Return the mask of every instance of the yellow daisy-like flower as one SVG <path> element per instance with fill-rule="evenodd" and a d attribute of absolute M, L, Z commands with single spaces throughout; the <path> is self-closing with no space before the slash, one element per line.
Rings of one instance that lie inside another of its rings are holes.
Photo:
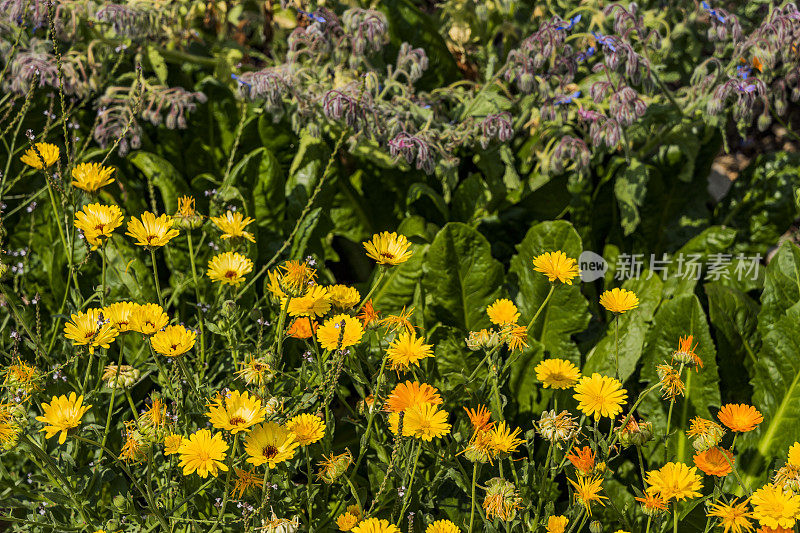
<path fill-rule="evenodd" d="M 77 212 L 74 223 L 75 227 L 81 231 L 93 250 L 105 244 L 106 239 L 110 238 L 114 230 L 122 225 L 123 219 L 122 213 L 119 207 L 115 205 L 104 205 L 96 203 L 85 206 L 82 210 Z"/>
<path fill-rule="evenodd" d="M 180 325 L 168 326 L 154 334 L 151 338 L 151 343 L 152 347 L 155 352 L 168 357 L 175 357 L 183 354 L 187 352 L 195 345 L 196 337 L 196 333 Z"/>
<path fill-rule="evenodd" d="M 399 235 L 393 232 L 381 232 L 383 233 L 373 235 L 372 240 L 364 242 L 363 245 L 367 252 L 367 256 L 374 260 L 379 264 L 394 266 L 405 262 L 411 257 L 412 252 L 409 248 L 410 244 L 404 235 Z"/>
<path fill-rule="evenodd" d="M 508 454 L 517 451 L 518 446 L 526 441 L 517 438 L 521 431 L 520 427 L 513 430 L 503 421 L 494 426 L 490 431 L 492 446 L 495 451 Z"/>
<path fill-rule="evenodd" d="M 252 261 L 248 258 L 237 252 L 228 251 L 217 255 L 208 261 L 208 267 L 207 276 L 213 281 L 217 281 L 228 285 L 237 286 L 244 280 L 244 276 L 252 271 L 253 267 Z"/>
<path fill-rule="evenodd" d="M 753 526 L 750 520 L 754 516 L 747 509 L 748 503 L 746 500 L 737 504 L 735 499 L 729 504 L 719 501 L 710 505 L 710 510 L 706 516 L 718 518 L 720 526 L 724 528 L 724 533 L 740 533 L 753 531 Z"/>
<path fill-rule="evenodd" d="M 356 525 L 360 519 L 359 517 L 349 512 L 345 512 L 337 517 L 336 522 L 337 526 L 340 531 L 351 531 Z"/>
<path fill-rule="evenodd" d="M 169 215 L 163 214 L 157 218 L 155 214 L 149 212 L 144 212 L 139 219 L 132 217 L 127 226 L 128 231 L 125 233 L 136 240 L 135 245 L 152 248 L 164 246 L 173 238 L 179 234 L 178 230 L 172 228 L 173 220 Z"/>
<path fill-rule="evenodd" d="M 588 515 L 591 516 L 591 503 L 595 501 L 603 505 L 602 499 L 609 499 L 599 494 L 602 489 L 602 476 L 588 477 L 578 476 L 577 481 L 569 480 L 575 491 L 575 497 L 578 503 L 582 504 L 585 508 Z"/>
<path fill-rule="evenodd" d="M 546 528 L 546 533 L 564 533 L 569 522 L 568 518 L 564 516 L 549 516 Z"/>
<path fill-rule="evenodd" d="M 460 533 L 459 529 L 452 521 L 444 519 L 446 520 L 441 520 L 435 521 L 427 526 L 425 533 Z"/>
<path fill-rule="evenodd" d="M 61 432 L 57 443 L 62 444 L 66 441 L 67 434 L 70 429 L 78 427 L 84 414 L 93 406 L 91 405 L 83 405 L 83 395 L 77 397 L 74 391 L 68 397 L 64 395 L 52 397 L 51 403 L 42 403 L 42 408 L 43 412 L 42 416 L 37 416 L 36 420 L 46 424 L 39 432 L 45 432 L 45 438 L 52 438 L 56 433 Z"/>
<path fill-rule="evenodd" d="M 103 320 L 101 309 L 89 309 L 86 311 L 71 315 L 70 321 L 65 324 L 64 331 L 65 337 L 73 341 L 73 344 L 80 346 L 84 345 L 88 346 L 90 353 L 94 353 L 95 347 L 109 348 L 111 342 L 115 340 L 119 332 L 108 322 Z"/>
<path fill-rule="evenodd" d="M 572 285 L 572 280 L 580 274 L 580 272 L 575 259 L 567 257 L 565 253 L 559 250 L 554 252 L 547 252 L 538 256 L 533 259 L 534 270 L 544 274 L 548 277 L 548 281 L 553 282 L 557 280 L 568 285 Z"/>
<path fill-rule="evenodd" d="M 327 287 L 328 297 L 333 305 L 339 309 L 346 310 L 353 308 L 360 302 L 361 297 L 357 289 L 341 284 L 338 284 Z"/>
<path fill-rule="evenodd" d="M 796 466 L 800 467 L 800 442 L 796 442 L 789 448 L 788 455 L 788 464 L 792 466 Z"/>
<path fill-rule="evenodd" d="M 520 326 L 512 323 L 501 332 L 508 348 L 512 351 L 520 351 L 523 349 L 528 347 L 527 341 L 528 335 L 528 331 L 526 326 Z"/>
<path fill-rule="evenodd" d="M 775 529 L 780 528 L 793 528 L 800 510 L 800 495 L 796 495 L 791 491 L 785 490 L 771 483 L 762 487 L 753 493 L 750 502 L 753 508 L 753 515 L 762 526 Z"/>
<path fill-rule="evenodd" d="M 224 233 L 221 236 L 222 239 L 237 238 L 243 238 L 255 243 L 253 235 L 245 230 L 246 226 L 255 221 L 249 217 L 244 217 L 240 212 L 233 212 L 229 210 L 223 215 L 210 218 L 211 222 Z"/>
<path fill-rule="evenodd" d="M 418 338 L 415 332 L 402 331 L 395 340 L 391 342 L 386 352 L 393 370 L 397 370 L 408 371 L 412 365 L 419 366 L 419 361 L 426 358 L 433 356 L 432 345 L 424 344 L 424 338 Z"/>
<path fill-rule="evenodd" d="M 451 426 L 447 421 L 448 413 L 439 409 L 435 406 L 427 403 L 414 405 L 406 410 L 403 420 L 403 435 L 418 438 L 424 441 L 430 441 L 434 438 L 439 438 L 450 432 Z"/>
<path fill-rule="evenodd" d="M 566 389 L 575 385 L 581 376 L 580 372 L 576 366 L 572 363 L 562 359 L 555 358 L 544 360 L 538 364 L 535 370 L 536 376 L 539 381 L 543 383 L 544 388 L 551 387 L 555 389 Z"/>
<path fill-rule="evenodd" d="M 48 143 L 35 143 L 35 149 L 31 146 L 21 157 L 21 161 L 27 165 L 40 170 L 48 168 L 56 163 L 59 158 L 59 148 L 55 145 Z"/>
<path fill-rule="evenodd" d="M 105 167 L 99 163 L 81 163 L 72 170 L 72 185 L 89 193 L 95 193 L 98 189 L 115 181 L 112 175 L 115 169 L 111 167 Z"/>
<path fill-rule="evenodd" d="M 274 422 L 266 422 L 266 423 L 255 426 L 246 437 L 244 448 L 249 457 L 247 461 L 255 466 L 259 466 L 266 463 L 269 468 L 274 468 L 277 464 L 290 459 L 294 456 L 295 450 L 299 445 L 293 433 L 283 426 Z"/>
<path fill-rule="evenodd" d="M 317 442 L 323 438 L 325 433 L 325 426 L 323 421 L 318 416 L 310 414 L 300 414 L 289 420 L 286 425 L 287 429 L 293 433 L 299 445 L 304 446 Z"/>
<path fill-rule="evenodd" d="M 173 433 L 164 437 L 163 444 L 164 442 L 164 455 L 166 456 L 175 454 L 179 453 L 179 449 L 184 440 L 183 436 Z"/>
<path fill-rule="evenodd" d="M 487 313 L 491 322 L 496 325 L 503 326 L 516 323 L 520 316 L 516 305 L 508 299 L 496 299 L 487 309 Z"/>
<path fill-rule="evenodd" d="M 390 524 L 387 520 L 374 518 L 367 518 L 354 527 L 351 531 L 355 533 L 401 533 L 400 529 L 393 524 Z"/>
<path fill-rule="evenodd" d="M 317 338 L 322 348 L 328 350 L 343 349 L 357 344 L 361 339 L 364 332 L 363 327 L 360 321 L 346 314 L 338 314 L 326 320 L 322 326 L 317 330 Z"/>
<path fill-rule="evenodd" d="M 593 416 L 598 420 L 602 417 L 613 418 L 622 411 L 622 405 L 627 397 L 627 392 L 618 380 L 594 372 L 591 376 L 583 376 L 575 387 L 574 397 L 579 403 L 577 408 L 587 416 Z"/>
<path fill-rule="evenodd" d="M 658 496 L 665 501 L 673 499 L 678 501 L 701 496 L 700 491 L 702 487 L 701 479 L 695 467 L 689 467 L 684 463 L 669 462 L 659 469 L 650 471 L 645 475 L 648 486 L 647 492 Z"/>
<path fill-rule="evenodd" d="M 605 291 L 600 297 L 599 302 L 602 306 L 613 313 L 620 314 L 628 311 L 637 308 L 639 304 L 638 298 L 634 292 L 625 289 L 615 288 L 614 289 Z"/>
<path fill-rule="evenodd" d="M 727 427 L 735 432 L 746 432 L 753 431 L 763 420 L 763 416 L 755 407 L 744 404 L 725 404 L 720 410 L 717 416 L 720 421 Z"/>
<path fill-rule="evenodd" d="M 384 405 L 384 410 L 393 413 L 400 413 L 415 405 L 426 403 L 433 405 L 440 405 L 442 401 L 437 389 L 425 383 L 421 384 L 417 382 L 406 381 L 397 385 L 387 399 Z"/>
<path fill-rule="evenodd" d="M 256 476 L 253 471 L 248 471 L 237 468 L 233 468 L 237 478 L 234 483 L 234 487 L 231 494 L 238 499 L 241 499 L 248 490 L 252 489 L 257 490 L 261 490 L 264 481 L 262 477 Z"/>
<path fill-rule="evenodd" d="M 152 335 L 158 331 L 166 327 L 170 319 L 159 304 L 151 303 L 142 305 L 134 304 L 130 321 L 130 330 L 139 332 L 145 335 Z"/>
<path fill-rule="evenodd" d="M 266 415 L 266 408 L 262 407 L 262 401 L 248 392 L 230 391 L 226 397 L 219 395 L 209 406 L 209 410 L 206 414 L 215 428 L 229 431 L 233 434 L 243 431 L 263 421 Z"/>
<path fill-rule="evenodd" d="M 136 306 L 133 302 L 117 302 L 108 305 L 102 309 L 103 317 L 116 329 L 120 332 L 124 332 L 132 330 L 132 316 Z"/>
<path fill-rule="evenodd" d="M 326 288 L 318 285 L 314 285 L 307 290 L 302 296 L 296 297 L 289 300 L 287 310 L 290 316 L 295 316 L 318 317 L 325 315 L 330 310 L 331 302 Z M 284 307 L 286 298 L 281 303 Z"/>
<path fill-rule="evenodd" d="M 187 476 L 195 472 L 202 478 L 206 478 L 209 474 L 216 478 L 219 471 L 227 472 L 228 468 L 224 463 L 228 446 L 219 433 L 213 434 L 208 429 L 201 429 L 184 439 L 179 447 L 180 460 L 179 466 L 183 468 L 183 474 Z"/>

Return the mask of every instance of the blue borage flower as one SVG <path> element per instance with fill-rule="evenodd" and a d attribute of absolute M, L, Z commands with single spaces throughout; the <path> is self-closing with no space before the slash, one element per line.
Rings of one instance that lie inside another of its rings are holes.
<path fill-rule="evenodd" d="M 701 4 L 702 8 L 707 11 L 710 15 L 720 22 L 724 24 L 726 21 L 725 17 L 716 10 L 710 7 L 710 6 L 707 2 L 703 1 Z"/>
<path fill-rule="evenodd" d="M 605 36 L 597 32 L 592 31 L 592 34 L 597 41 L 597 42 L 606 47 L 612 52 L 616 52 L 615 39 L 613 36 Z"/>
<path fill-rule="evenodd" d="M 581 96 L 581 91 L 576 91 L 570 95 L 559 96 L 554 99 L 554 105 L 564 105 L 572 103 L 573 100 Z"/>
<path fill-rule="evenodd" d="M 568 31 L 572 29 L 581 19 L 581 14 L 578 14 L 570 19 L 569 24 L 562 23 L 557 25 L 555 29 L 560 30 Z"/>

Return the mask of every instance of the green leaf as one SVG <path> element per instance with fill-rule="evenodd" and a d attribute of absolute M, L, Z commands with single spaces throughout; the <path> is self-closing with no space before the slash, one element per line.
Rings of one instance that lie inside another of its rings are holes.
<path fill-rule="evenodd" d="M 517 254 L 512 257 L 509 270 L 511 281 L 518 289 L 515 299 L 521 315 L 519 323 L 527 325 L 546 297 L 551 286 L 545 275 L 533 270 L 533 258 L 545 252 L 561 250 L 568 256 L 577 260 L 583 249 L 581 239 L 570 223 L 563 221 L 548 221 L 532 226 L 520 244 L 516 246 Z M 580 354 L 570 336 L 583 331 L 589 322 L 588 304 L 580 290 L 580 281 L 577 277 L 570 286 L 556 282 L 554 292 L 546 308 L 542 311 L 530 330 L 529 337 L 542 342 L 545 350 L 555 357 L 562 357 L 578 363 Z"/>
<path fill-rule="evenodd" d="M 160 192 L 166 213 L 173 214 L 177 209 L 177 201 L 178 195 L 189 190 L 188 186 L 182 176 L 169 161 L 153 153 L 141 151 L 135 151 L 129 157 L 129 161 L 147 177 Z"/>
<path fill-rule="evenodd" d="M 784 314 L 787 310 L 800 300 L 800 248 L 787 242 L 782 245 L 778 252 L 771 260 L 766 271 L 763 293 L 761 299 L 762 308 L 759 317 L 759 330 L 763 336 Z"/>
<path fill-rule="evenodd" d="M 149 44 L 146 49 L 148 60 L 152 68 L 161 84 L 166 86 L 167 84 L 168 69 L 163 57 L 161 55 L 156 47 Z"/>
<path fill-rule="evenodd" d="M 434 319 L 466 331 L 474 330 L 490 326 L 485 308 L 501 295 L 504 278 L 502 265 L 491 256 L 489 243 L 478 231 L 462 223 L 448 223 L 436 236 L 428 251 L 423 267 L 423 284 L 427 297 L 427 309 L 432 311 Z"/>
<path fill-rule="evenodd" d="M 647 185 L 650 178 L 650 171 L 648 167 L 637 160 L 633 160 L 617 178 L 614 187 L 614 192 L 620 208 L 620 223 L 626 236 L 631 234 L 638 226 L 640 221 L 639 208 L 644 201 L 647 190 Z"/>

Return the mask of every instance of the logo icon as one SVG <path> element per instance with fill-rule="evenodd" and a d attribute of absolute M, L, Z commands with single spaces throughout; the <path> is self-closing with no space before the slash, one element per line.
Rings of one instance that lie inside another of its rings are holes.
<path fill-rule="evenodd" d="M 583 282 L 589 282 L 594 281 L 602 277 L 608 269 L 608 265 L 603 257 L 589 250 L 582 252 L 579 258 L 580 277 Z"/>

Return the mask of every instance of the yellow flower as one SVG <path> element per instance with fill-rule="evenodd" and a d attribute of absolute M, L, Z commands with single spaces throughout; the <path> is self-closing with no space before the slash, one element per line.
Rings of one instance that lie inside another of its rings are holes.
<path fill-rule="evenodd" d="M 460 533 L 459 529 L 452 521 L 448 520 L 439 520 L 434 522 L 427 526 L 425 533 Z"/>
<path fill-rule="evenodd" d="M 673 498 L 678 501 L 690 498 L 699 497 L 702 486 L 701 479 L 697 472 L 695 467 L 689 467 L 685 464 L 681 463 L 669 462 L 659 469 L 650 471 L 645 475 L 648 486 L 647 493 L 657 495 L 662 499 L 667 502 Z"/>
<path fill-rule="evenodd" d="M 515 488 L 514 484 L 501 478 L 496 477 L 489 480 L 486 484 L 486 495 L 483 505 L 487 518 L 492 519 L 496 517 L 504 521 L 508 521 L 513 520 L 516 514 L 516 509 L 521 507 L 521 500 Z"/>
<path fill-rule="evenodd" d="M 244 276 L 252 271 L 253 267 L 252 261 L 248 258 L 236 252 L 229 251 L 217 255 L 208 261 L 208 268 L 207 275 L 212 281 L 216 281 L 233 286 L 237 286 L 244 280 Z"/>
<path fill-rule="evenodd" d="M 125 441 L 120 451 L 119 458 L 123 460 L 127 463 L 135 463 L 146 460 L 150 445 L 143 439 L 142 435 L 138 430 L 134 421 L 126 421 L 124 433 Z"/>
<path fill-rule="evenodd" d="M 618 380 L 595 373 L 591 377 L 583 376 L 575 387 L 574 397 L 579 403 L 577 408 L 587 416 L 593 416 L 598 420 L 602 417 L 613 418 L 622 411 L 622 405 L 627 397 L 626 391 Z"/>
<path fill-rule="evenodd" d="M 265 420 L 266 410 L 262 405 L 261 399 L 254 396 L 250 396 L 249 392 L 230 391 L 225 398 L 220 394 L 209 406 L 209 410 L 206 414 L 214 427 L 218 429 L 229 430 L 233 435 Z"/>
<path fill-rule="evenodd" d="M 237 238 L 244 238 L 252 242 L 255 242 L 253 235 L 245 230 L 245 227 L 255 220 L 249 217 L 244 217 L 240 212 L 233 212 L 229 210 L 224 215 L 210 218 L 211 222 L 219 229 L 224 232 L 221 236 L 222 239 Z"/>
<path fill-rule="evenodd" d="M 286 290 L 294 296 L 302 294 L 310 283 L 315 280 L 316 274 L 316 269 L 310 267 L 308 263 L 304 261 L 291 260 L 283 263 L 280 268 L 281 272 L 277 273 L 279 284 L 283 290 Z"/>
<path fill-rule="evenodd" d="M 273 422 L 256 425 L 246 437 L 244 448 L 249 457 L 247 461 L 255 466 L 259 466 L 266 463 L 269 468 L 274 468 L 277 464 L 290 459 L 294 456 L 295 450 L 299 445 L 295 438 L 294 434 L 285 427 Z"/>
<path fill-rule="evenodd" d="M 372 240 L 363 243 L 367 253 L 367 256 L 375 260 L 378 264 L 394 266 L 405 262 L 411 257 L 412 252 L 409 248 L 410 244 L 404 235 L 399 235 L 393 232 L 381 232 L 383 233 L 373 235 Z"/>
<path fill-rule="evenodd" d="M 748 502 L 746 500 L 737 504 L 734 499 L 730 504 L 718 501 L 710 506 L 710 511 L 706 514 L 710 517 L 714 517 L 719 519 L 719 525 L 724 528 L 724 533 L 740 533 L 753 531 L 753 526 L 749 519 L 754 517 L 747 509 Z"/>
<path fill-rule="evenodd" d="M 160 398 L 156 397 L 152 399 L 151 406 L 143 412 L 139 419 L 140 425 L 144 428 L 159 428 L 166 425 L 167 421 L 167 408 L 163 401 Z"/>
<path fill-rule="evenodd" d="M 634 292 L 625 289 L 615 288 L 614 289 L 605 291 L 600 297 L 599 303 L 609 311 L 619 314 L 637 308 L 639 304 L 638 298 Z"/>
<path fill-rule="evenodd" d="M 336 518 L 336 523 L 340 531 L 350 531 L 361 519 L 361 510 L 356 506 L 348 506 L 347 511 Z"/>
<path fill-rule="evenodd" d="M 746 432 L 753 431 L 763 420 L 763 416 L 755 407 L 744 404 L 725 404 L 720 410 L 717 416 L 722 423 L 734 432 Z"/>
<path fill-rule="evenodd" d="M 328 297 L 333 305 L 340 309 L 345 310 L 355 307 L 360 302 L 361 297 L 357 289 L 344 285 L 338 284 L 327 287 L 327 291 Z"/>
<path fill-rule="evenodd" d="M 784 490 L 770 483 L 755 491 L 750 501 L 753 508 L 753 515 L 762 526 L 775 529 L 780 528 L 793 528 L 800 510 L 800 495 L 796 495 L 791 491 Z"/>
<path fill-rule="evenodd" d="M 515 324 L 511 324 L 503 330 L 503 336 L 508 348 L 513 351 L 520 351 L 523 349 L 528 347 L 527 341 L 528 335 L 528 331 L 526 326 L 520 326 Z"/>
<path fill-rule="evenodd" d="M 316 317 L 325 315 L 330 310 L 331 304 L 326 288 L 318 285 L 314 285 L 307 290 L 306 293 L 301 296 L 296 297 L 289 300 L 287 311 L 290 316 L 297 316 Z M 281 303 L 282 307 L 286 305 L 286 298 Z"/>
<path fill-rule="evenodd" d="M 573 363 L 562 359 L 555 358 L 544 360 L 538 364 L 535 370 L 537 379 L 543 383 L 544 388 L 551 387 L 555 389 L 566 389 L 575 385 L 581 376 L 577 367 Z"/>
<path fill-rule="evenodd" d="M 81 163 L 72 170 L 72 185 L 89 193 L 93 193 L 102 187 L 115 181 L 112 175 L 115 169 L 111 167 L 105 167 L 99 163 Z"/>
<path fill-rule="evenodd" d="M 492 446 L 495 451 L 508 454 L 516 451 L 519 445 L 525 442 L 525 441 L 516 437 L 521 433 L 521 429 L 517 428 L 512 431 L 510 427 L 503 421 L 492 428 L 490 432 L 491 436 Z"/>
<path fill-rule="evenodd" d="M 323 454 L 323 461 L 318 463 L 319 469 L 316 477 L 327 484 L 331 484 L 343 474 L 344 474 L 351 464 L 353 464 L 353 459 L 351 451 L 347 450 L 344 453 L 337 455 L 331 453 L 328 457 Z M 352 512 L 350 506 L 347 511 Z"/>
<path fill-rule="evenodd" d="M 236 475 L 235 484 L 231 494 L 240 499 L 249 489 L 261 490 L 264 479 L 255 475 L 253 471 L 248 471 L 237 468 L 233 468 Z"/>
<path fill-rule="evenodd" d="M 22 162 L 36 169 L 42 170 L 55 164 L 59 158 L 59 148 L 55 145 L 48 143 L 36 143 L 35 146 L 28 149 L 21 158 Z"/>
<path fill-rule="evenodd" d="M 578 476 L 577 481 L 569 480 L 575 490 L 575 494 L 576 500 L 584 506 L 589 516 L 591 516 L 591 503 L 595 501 L 603 505 L 602 499 L 609 499 L 599 494 L 602 489 L 602 476 L 591 477 L 593 478 Z"/>
<path fill-rule="evenodd" d="M 487 308 L 487 313 L 491 322 L 496 325 L 503 326 L 516 323 L 520 316 L 520 315 L 514 303 L 507 299 L 498 299 Z"/>
<path fill-rule="evenodd" d="M 415 332 L 402 331 L 394 341 L 392 341 L 386 351 L 393 370 L 397 370 L 408 371 L 412 365 L 419 366 L 419 361 L 426 358 L 433 356 L 432 345 L 424 344 L 424 338 L 417 338 Z"/>
<path fill-rule="evenodd" d="M 451 426 L 447 421 L 448 413 L 437 408 L 436 406 L 427 403 L 414 405 L 406 410 L 403 420 L 403 435 L 421 439 L 424 441 L 430 441 L 434 438 L 439 438 L 450 432 Z"/>
<path fill-rule="evenodd" d="M 317 338 L 322 348 L 328 350 L 343 349 L 357 344 L 362 338 L 364 331 L 361 322 L 351 316 L 344 314 L 338 314 L 326 320 L 322 326 L 317 330 Z"/>
<path fill-rule="evenodd" d="M 132 217 L 127 226 L 126 235 L 130 236 L 135 239 L 137 245 L 152 248 L 164 246 L 173 238 L 179 234 L 178 230 L 172 228 L 172 219 L 169 215 L 163 214 L 157 218 L 155 214 L 148 212 L 144 212 L 139 219 Z"/>
<path fill-rule="evenodd" d="M 183 354 L 187 352 L 194 346 L 196 338 L 196 333 L 180 325 L 168 326 L 154 334 L 151 338 L 151 344 L 155 352 L 168 357 L 175 357 Z"/>
<path fill-rule="evenodd" d="M 164 437 L 164 454 L 165 456 L 179 453 L 179 449 L 184 440 L 182 436 L 178 434 L 173 433 Z"/>
<path fill-rule="evenodd" d="M 800 442 L 796 442 L 789 448 L 788 455 L 788 464 L 792 466 L 796 466 L 800 467 Z"/>
<path fill-rule="evenodd" d="M 65 324 L 64 331 L 65 337 L 73 341 L 73 344 L 80 346 L 87 345 L 90 353 L 94 353 L 94 349 L 97 347 L 109 348 L 111 342 L 115 340 L 119 332 L 109 323 L 102 319 L 102 309 L 89 309 L 86 311 L 71 315 L 70 321 Z"/>
<path fill-rule="evenodd" d="M 557 280 L 566 284 L 571 285 L 573 279 L 579 275 L 579 269 L 574 259 L 567 257 L 565 253 L 560 251 L 542 253 L 533 259 L 534 270 L 545 274 L 550 282 Z"/>
<path fill-rule="evenodd" d="M 215 478 L 219 471 L 227 472 L 228 468 L 224 463 L 228 446 L 219 433 L 213 434 L 208 429 L 201 429 L 184 439 L 179 447 L 180 461 L 179 466 L 183 468 L 183 474 L 187 476 L 195 472 L 202 478 L 206 478 L 210 474 Z"/>
<path fill-rule="evenodd" d="M 274 373 L 270 364 L 264 359 L 252 355 L 241 364 L 242 368 L 235 374 L 240 377 L 249 385 L 255 385 L 260 387 L 269 381 L 274 377 Z"/>
<path fill-rule="evenodd" d="M 81 211 L 76 213 L 76 217 L 74 223 L 76 228 L 81 231 L 93 250 L 106 243 L 106 239 L 110 238 L 114 230 L 122 224 L 123 218 L 122 213 L 119 207 L 115 205 L 104 205 L 97 203 L 85 206 Z"/>
<path fill-rule="evenodd" d="M 318 416 L 310 414 L 300 414 L 288 421 L 286 425 L 287 429 L 293 433 L 297 442 L 302 446 L 314 443 L 322 439 L 325 433 L 325 426 L 323 421 Z"/>
<path fill-rule="evenodd" d="M 564 516 L 550 516 L 547 524 L 546 533 L 564 533 L 569 522 L 568 518 Z"/>
<path fill-rule="evenodd" d="M 71 392 L 69 396 L 63 395 L 58 397 L 53 396 L 50 404 L 46 403 L 42 403 L 43 415 L 35 417 L 37 421 L 47 424 L 39 432 L 45 432 L 45 438 L 52 438 L 56 433 L 61 432 L 58 441 L 59 444 L 63 444 L 67 438 L 67 433 L 70 429 L 78 427 L 84 414 L 93 406 L 91 405 L 83 405 L 83 395 L 76 398 L 75 392 Z"/>
<path fill-rule="evenodd" d="M 396 526 L 383 519 L 371 518 L 367 518 L 361 522 L 351 530 L 355 533 L 401 533 L 400 529 Z"/>
<path fill-rule="evenodd" d="M 662 395 L 663 398 L 673 399 L 684 394 L 685 392 L 685 385 L 682 380 L 680 372 L 672 366 L 668 364 L 656 365 L 656 370 L 659 377 Z"/>
<path fill-rule="evenodd" d="M 102 309 L 103 317 L 116 329 L 120 332 L 124 332 L 132 330 L 132 316 L 136 306 L 134 303 L 128 302 L 117 302 L 108 305 Z"/>
<path fill-rule="evenodd" d="M 692 443 L 694 448 L 699 451 L 705 451 L 718 444 L 724 435 L 725 431 L 720 425 L 710 420 L 699 417 L 694 417 L 691 421 L 689 430 L 686 433 L 687 437 L 694 439 Z"/>
<path fill-rule="evenodd" d="M 134 304 L 131 316 L 131 325 L 130 330 L 139 332 L 145 335 L 151 335 L 164 328 L 169 323 L 169 318 L 159 304 L 152 303 L 142 305 Z"/>

